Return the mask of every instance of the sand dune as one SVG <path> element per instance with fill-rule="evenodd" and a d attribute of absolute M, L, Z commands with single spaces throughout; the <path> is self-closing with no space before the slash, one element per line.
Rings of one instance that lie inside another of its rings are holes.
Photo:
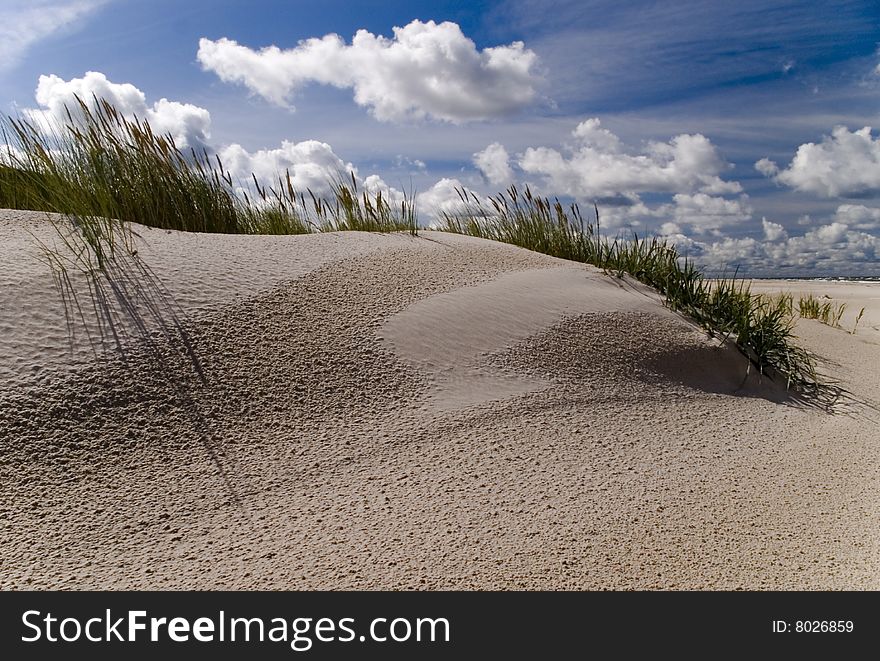
<path fill-rule="evenodd" d="M 419 237 L 348 233 L 290 237 L 191 235 L 139 228 L 139 252 L 182 325 L 151 343 L 126 339 L 124 360 L 111 342 L 97 359 L 81 331 L 72 347 L 51 274 L 38 258 L 30 233 L 50 241 L 54 231 L 41 214 L 0 211 L 0 588 L 23 588 L 483 589 L 776 588 L 880 588 L 880 425 L 870 405 L 851 403 L 833 413 L 795 401 L 776 385 L 747 372 L 743 357 L 664 308 L 653 291 L 585 266 L 470 237 L 425 232 Z M 838 288 L 834 297 L 872 306 L 856 336 L 809 321 L 797 327 L 805 345 L 829 359 L 826 370 L 863 403 L 880 402 L 878 291 Z"/>

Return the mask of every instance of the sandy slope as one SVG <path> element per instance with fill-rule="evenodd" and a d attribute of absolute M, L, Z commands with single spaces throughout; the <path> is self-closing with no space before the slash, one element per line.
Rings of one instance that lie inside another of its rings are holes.
<path fill-rule="evenodd" d="M 770 383 L 745 378 L 743 361 L 735 351 L 717 347 L 638 284 L 611 279 L 589 268 L 490 242 L 430 232 L 419 238 L 349 233 L 302 237 L 225 237 L 144 231 L 140 252 L 186 317 L 186 339 L 127 349 L 126 359 L 93 360 L 80 338 L 72 357 L 66 349 L 65 322 L 47 272 L 35 259 L 24 228 L 49 239 L 52 231 L 38 215 L 2 211 L 0 225 L 0 473 L 0 587 L 7 588 L 880 588 L 880 429 L 876 412 L 856 404 L 835 415 L 795 403 Z M 806 345 L 832 360 L 828 368 L 860 400 L 880 401 L 880 332 L 867 323 L 855 336 L 806 321 L 799 329 Z"/>

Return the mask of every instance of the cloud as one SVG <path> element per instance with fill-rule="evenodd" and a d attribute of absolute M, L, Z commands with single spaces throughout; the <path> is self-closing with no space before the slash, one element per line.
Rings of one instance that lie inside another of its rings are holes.
<path fill-rule="evenodd" d="M 723 272 L 729 273 L 737 267 L 745 277 L 768 276 L 774 277 L 835 275 L 852 276 L 857 275 L 880 276 L 880 237 L 857 230 L 835 219 L 797 236 L 790 236 L 783 226 L 762 218 L 763 237 L 721 237 L 705 240 L 689 236 L 675 223 L 664 223 L 660 228 L 660 235 L 678 248 L 679 252 L 693 260 L 711 274 Z"/>
<path fill-rule="evenodd" d="M 673 222 L 667 222 L 662 224 L 658 230 L 658 235 L 666 237 L 671 236 L 678 235 L 682 233 L 681 227 L 677 224 Z"/>
<path fill-rule="evenodd" d="M 372 174 L 363 179 L 363 188 L 370 196 L 375 198 L 380 192 L 383 199 L 388 202 L 393 208 L 399 208 L 402 202 L 406 201 L 406 195 L 401 191 L 389 185 L 377 174 Z"/>
<path fill-rule="evenodd" d="M 456 123 L 502 116 L 529 104 L 535 98 L 537 77 L 534 71 L 538 57 L 521 42 L 479 50 L 455 23 L 414 20 L 406 26 L 393 28 L 394 38 L 389 38 L 359 29 L 349 45 L 337 34 L 300 41 L 295 48 L 283 50 L 273 45 L 257 51 L 226 38 L 216 40 L 200 39 L 197 57 L 204 69 L 216 73 L 223 81 L 243 84 L 251 91 L 278 105 L 285 105 L 300 88 L 311 82 L 353 90 L 355 102 L 383 121 L 432 118 Z"/>
<path fill-rule="evenodd" d="M 399 154 L 394 157 L 393 164 L 395 168 L 409 171 L 411 174 L 416 173 L 421 174 L 427 172 L 427 166 L 425 162 L 419 159 L 414 159 L 404 155 Z"/>
<path fill-rule="evenodd" d="M 845 204 L 838 207 L 835 214 L 835 220 L 859 230 L 880 230 L 880 208 L 871 208 L 861 205 Z"/>
<path fill-rule="evenodd" d="M 709 231 L 718 231 L 722 226 L 748 221 L 751 217 L 752 211 L 746 195 L 734 200 L 709 195 L 705 193 L 687 194 L 680 193 L 673 196 L 674 206 L 673 212 L 676 223 L 689 225 L 698 233 Z"/>
<path fill-rule="evenodd" d="M 11 69 L 18 63 L 30 47 L 41 40 L 75 24 L 92 13 L 108 0 L 7 0 L 0 10 L 0 71 Z"/>
<path fill-rule="evenodd" d="M 667 237 L 683 233 L 706 234 L 719 234 L 722 228 L 733 225 L 742 225 L 751 220 L 753 211 L 748 196 L 744 194 L 735 199 L 729 199 L 704 193 L 679 193 L 674 195 L 669 203 L 654 204 L 650 206 L 639 200 L 630 204 L 612 205 L 613 200 L 608 200 L 603 204 L 600 200 L 599 207 L 602 226 L 609 229 L 626 227 L 637 230 L 641 234 L 655 230 L 660 234 Z"/>
<path fill-rule="evenodd" d="M 761 218 L 761 236 L 726 236 L 719 234 L 705 238 L 700 236 L 699 227 L 688 228 L 680 220 L 665 222 L 659 226 L 658 234 L 711 274 L 723 272 L 730 273 L 735 267 L 746 277 L 766 276 L 775 277 L 880 275 L 880 237 L 865 229 L 880 229 L 880 210 L 857 205 L 843 205 L 823 224 L 816 225 L 813 220 L 807 219 L 811 227 L 794 236 L 783 225 Z M 661 206 L 657 213 L 662 215 L 664 211 Z"/>
<path fill-rule="evenodd" d="M 510 165 L 508 151 L 498 142 L 491 144 L 481 151 L 473 154 L 473 162 L 490 184 L 497 187 L 507 187 L 513 180 L 514 174 Z"/>
<path fill-rule="evenodd" d="M 458 191 L 463 190 L 469 195 L 475 194 L 456 178 L 442 178 L 427 190 L 417 195 L 416 199 L 418 214 L 423 218 L 439 219 L 443 214 L 456 215 L 463 213 L 467 207 L 462 201 Z M 478 195 L 478 198 L 483 205 L 488 207 L 488 200 Z"/>
<path fill-rule="evenodd" d="M 66 107 L 76 110 L 76 95 L 93 105 L 95 97 L 106 100 L 126 117 L 146 119 L 156 134 L 170 133 L 179 148 L 204 148 L 220 157 L 225 169 L 245 186 L 249 186 L 253 172 L 262 184 L 274 185 L 280 176 L 290 173 L 292 186 L 298 191 L 309 189 L 320 195 L 329 193 L 332 182 L 357 171 L 353 164 L 338 157 L 329 144 L 314 140 L 297 142 L 283 141 L 278 148 L 249 151 L 237 143 L 222 146 L 209 144 L 211 119 L 209 111 L 194 105 L 163 99 L 149 105 L 145 94 L 132 83 L 113 83 L 101 72 L 88 72 L 82 77 L 66 81 L 54 75 L 40 77 L 35 96 L 39 108 L 23 110 L 24 114 L 42 126 L 52 126 L 67 120 Z M 382 190 L 385 198 L 399 203 L 403 194 L 388 186 L 378 177 L 374 175 L 358 182 L 372 192 Z"/>
<path fill-rule="evenodd" d="M 739 238 L 728 237 L 712 242 L 691 241 L 688 252 L 708 268 L 722 269 L 741 266 L 745 274 L 754 275 L 796 276 L 811 275 L 880 275 L 880 237 L 856 230 L 836 221 L 815 228 L 800 236 L 788 236 L 777 223 L 764 223 L 766 241 L 761 241 L 751 237 Z"/>
<path fill-rule="evenodd" d="M 787 239 L 788 236 L 786 231 L 782 225 L 769 221 L 765 218 L 762 218 L 762 225 L 765 239 L 770 242 L 775 242 Z"/>
<path fill-rule="evenodd" d="M 767 177 L 772 177 L 777 175 L 779 171 L 778 165 L 774 162 L 767 158 L 762 158 L 755 163 L 755 169 L 760 173 Z"/>
<path fill-rule="evenodd" d="M 564 153 L 554 148 L 540 147 L 526 149 L 517 163 L 525 173 L 542 176 L 545 188 L 555 193 L 588 200 L 625 197 L 637 202 L 639 193 L 693 193 L 720 194 L 741 192 L 742 188 L 738 182 L 723 180 L 720 175 L 729 168 L 709 139 L 700 134 L 684 134 L 676 136 L 667 142 L 650 142 L 639 152 L 629 151 L 616 135 L 602 128 L 598 119 L 590 119 L 578 125 L 573 132 L 575 143 Z"/>
<path fill-rule="evenodd" d="M 299 142 L 283 141 L 279 148 L 259 150 L 251 153 L 239 144 L 233 144 L 217 150 L 225 168 L 235 177 L 242 180 L 250 179 L 253 172 L 262 183 L 276 183 L 279 175 L 284 176 L 286 172 L 290 173 L 292 186 L 299 192 L 304 192 L 308 189 L 320 195 L 329 193 L 332 182 L 347 177 L 349 172 L 356 171 L 353 165 L 345 162 L 336 155 L 329 144 L 313 140 L 306 140 Z"/>
<path fill-rule="evenodd" d="M 610 131 L 606 129 L 601 128 L 601 121 L 597 118 L 592 118 L 580 123 L 575 129 L 572 134 L 585 146 L 591 147 L 603 152 L 616 154 L 621 153 L 623 149 L 623 145 L 619 138 Z"/>
<path fill-rule="evenodd" d="M 811 193 L 825 198 L 874 196 L 880 194 L 880 139 L 873 139 L 870 126 L 851 132 L 844 126 L 836 126 L 830 136 L 825 136 L 820 143 L 806 143 L 799 146 L 789 166 L 781 171 L 772 161 L 763 158 L 754 165 L 758 171 L 780 183 L 802 192 Z"/>
<path fill-rule="evenodd" d="M 280 177 L 285 178 L 289 172 L 291 185 L 297 193 L 304 193 L 308 190 L 319 196 L 330 196 L 335 182 L 350 183 L 350 177 L 354 175 L 358 187 L 374 197 L 381 192 L 383 198 L 395 207 L 406 199 L 403 192 L 389 185 L 378 174 L 372 174 L 362 179 L 358 174 L 358 169 L 350 162 L 346 162 L 337 155 L 329 144 L 315 140 L 304 140 L 300 142 L 283 141 L 279 148 L 261 150 L 250 152 L 237 143 L 221 148 L 217 152 L 224 166 L 234 178 L 248 186 L 253 174 L 264 185 L 277 186 Z"/>
<path fill-rule="evenodd" d="M 94 107 L 94 97 L 108 101 L 128 119 L 135 117 L 147 120 L 155 132 L 161 134 L 170 133 L 179 148 L 193 147 L 200 148 L 206 145 L 210 135 L 210 114 L 206 109 L 193 105 L 162 99 L 148 106 L 144 92 L 129 83 L 113 83 L 102 73 L 89 71 L 81 78 L 76 78 L 66 81 L 55 75 L 40 75 L 35 97 L 40 108 L 24 110 L 24 114 L 40 125 L 53 126 L 67 121 L 66 107 L 70 109 L 75 117 L 78 106 L 76 100 L 77 96 L 89 105 Z"/>
<path fill-rule="evenodd" d="M 665 235 L 670 236 L 684 228 L 697 233 L 718 232 L 721 227 L 747 221 L 751 218 L 752 208 L 739 182 L 726 180 L 721 177 L 730 168 L 707 137 L 699 134 L 680 134 L 666 142 L 650 141 L 638 150 L 629 147 L 615 134 L 602 126 L 599 119 L 591 118 L 579 123 L 572 133 L 573 143 L 561 149 L 543 146 L 527 148 L 515 162 L 524 175 L 538 175 L 539 181 L 530 183 L 535 190 L 548 196 L 566 196 L 599 205 L 602 225 L 608 228 L 666 225 Z M 495 143 L 474 155 L 474 162 L 489 182 L 495 184 L 512 182 L 514 175 L 507 152 L 502 145 Z M 642 195 L 651 195 L 655 200 L 649 205 L 642 200 Z M 732 199 L 723 196 L 738 193 L 739 197 Z"/>

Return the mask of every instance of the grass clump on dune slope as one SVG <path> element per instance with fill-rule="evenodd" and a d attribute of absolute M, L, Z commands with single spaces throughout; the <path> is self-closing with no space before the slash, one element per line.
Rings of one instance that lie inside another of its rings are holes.
<path fill-rule="evenodd" d="M 829 299 L 823 301 L 811 294 L 800 297 L 798 304 L 799 313 L 802 318 L 818 320 L 827 325 L 834 327 L 840 327 L 840 321 L 846 309 L 846 304 L 836 304 Z"/>
<path fill-rule="evenodd" d="M 221 168 L 211 167 L 206 154 L 183 154 L 170 136 L 155 135 L 147 122 L 125 118 L 108 103 L 96 100 L 92 107 L 81 101 L 75 113 L 68 112 L 68 121 L 61 127 L 42 126 L 23 118 L 7 118 L 3 124 L 8 165 L 0 179 L 15 177 L 17 186 L 0 188 L 0 203 L 10 206 L 70 214 L 84 219 L 104 218 L 135 222 L 158 228 L 232 233 L 245 231 L 245 226 L 226 174 Z"/>
<path fill-rule="evenodd" d="M 585 222 L 577 204 L 565 205 L 532 195 L 528 188 L 522 193 L 512 186 L 506 192 L 490 198 L 485 202 L 463 190 L 459 192 L 463 204 L 458 213 L 445 213 L 440 229 L 499 241 L 559 257 L 593 265 L 619 276 L 626 274 L 654 288 L 664 296 L 668 306 L 696 320 L 711 334 L 733 342 L 759 371 L 781 379 L 789 387 L 806 396 L 828 395 L 828 391 L 820 382 L 813 356 L 795 344 L 789 303 L 752 294 L 744 281 L 735 275 L 717 281 L 705 278 L 692 262 L 680 255 L 674 246 L 656 237 L 648 239 L 633 235 L 631 240 L 609 240 L 601 236 L 597 210 L 595 221 Z"/>
<path fill-rule="evenodd" d="M 78 217 L 83 223 L 102 223 L 98 219 L 129 221 L 157 228 L 201 232 L 260 234 L 293 234 L 335 230 L 392 231 L 416 232 L 414 204 L 409 196 L 399 204 L 392 204 L 379 192 L 358 191 L 357 180 L 339 175 L 328 199 L 306 191 L 295 191 L 288 172 L 269 187 L 256 181 L 236 182 L 218 157 L 203 150 L 180 150 L 171 135 L 156 135 L 146 121 L 126 118 L 107 101 L 93 98 L 91 104 L 79 99 L 62 125 L 49 128 L 24 118 L 8 117 L 0 121 L 5 147 L 0 146 L 0 207 L 51 211 Z M 100 251 L 110 246 L 99 245 L 103 234 L 97 229 L 93 249 Z"/>

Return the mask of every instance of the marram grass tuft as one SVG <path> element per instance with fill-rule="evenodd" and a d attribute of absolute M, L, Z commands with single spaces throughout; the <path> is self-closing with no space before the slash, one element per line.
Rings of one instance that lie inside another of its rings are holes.
<path fill-rule="evenodd" d="M 527 187 L 522 193 L 515 186 L 485 201 L 459 190 L 461 205 L 455 213 L 445 213 L 440 229 L 501 241 L 558 257 L 591 264 L 615 275 L 628 275 L 654 288 L 664 296 L 667 306 L 694 319 L 711 334 L 733 342 L 760 372 L 778 379 L 801 395 L 828 398 L 831 390 L 820 382 L 814 356 L 795 344 L 790 296 L 774 300 L 752 294 L 746 282 L 735 273 L 731 277 L 713 281 L 705 278 L 691 261 L 681 256 L 674 246 L 657 237 L 647 238 L 635 235 L 629 240 L 618 238 L 609 240 L 601 236 L 598 209 L 594 220 L 586 223 L 577 204 L 568 205 L 533 195 Z"/>

